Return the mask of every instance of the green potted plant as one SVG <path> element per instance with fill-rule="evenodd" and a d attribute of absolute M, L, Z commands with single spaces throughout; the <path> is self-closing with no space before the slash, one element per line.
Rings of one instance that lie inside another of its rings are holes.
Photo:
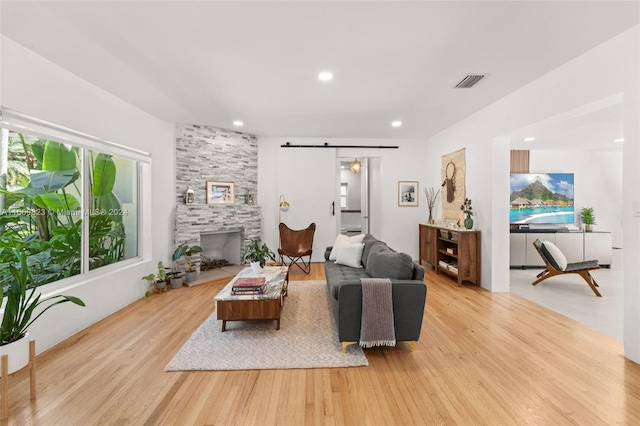
<path fill-rule="evenodd" d="M 202 253 L 202 248 L 198 246 L 192 246 L 185 244 L 180 244 L 175 250 L 173 254 L 172 259 L 174 263 L 174 271 L 177 267 L 175 265 L 184 255 L 186 263 L 185 274 L 185 281 L 188 283 L 196 281 L 198 272 L 196 267 L 192 261 L 192 255 L 198 253 Z"/>
<path fill-rule="evenodd" d="M 592 207 L 583 207 L 580 212 L 581 221 L 585 226 L 585 232 L 593 232 L 593 227 L 596 223 L 595 218 L 594 211 Z"/>
<path fill-rule="evenodd" d="M 162 291 L 166 291 L 167 279 L 167 272 L 164 266 L 162 261 L 159 261 L 157 265 L 158 269 L 157 275 L 152 273 L 142 277 L 142 279 L 148 281 L 149 289 L 145 292 L 145 296 L 149 297 L 152 294 L 154 290 Z"/>
<path fill-rule="evenodd" d="M 260 244 L 260 239 L 251 239 L 246 247 L 245 251 L 244 260 L 250 262 L 252 268 L 255 273 L 261 273 L 268 259 L 275 261 L 275 255 L 268 247 L 266 243 Z"/>
<path fill-rule="evenodd" d="M 26 253 L 20 250 L 14 250 L 19 266 L 9 265 L 9 270 L 13 278 L 5 294 L 6 300 L 0 331 L 0 354 L 9 354 L 9 374 L 14 372 L 26 366 L 29 361 L 28 338 L 28 328 L 45 312 L 54 306 L 64 303 L 71 302 L 80 306 L 85 306 L 84 302 L 77 297 L 62 295 L 51 296 L 41 299 L 41 293 L 36 289 L 37 285 L 30 273 Z M 40 305 L 45 306 L 36 316 L 32 318 L 34 312 Z"/>

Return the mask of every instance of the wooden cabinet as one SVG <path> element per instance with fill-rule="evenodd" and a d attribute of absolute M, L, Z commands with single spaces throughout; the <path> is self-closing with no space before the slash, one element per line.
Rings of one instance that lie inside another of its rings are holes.
<path fill-rule="evenodd" d="M 433 226 L 429 226 L 425 224 L 419 224 L 419 256 L 420 264 L 424 266 L 427 264 L 433 266 L 437 265 L 437 255 L 436 257 L 437 250 L 436 243 L 437 229 Z"/>
<path fill-rule="evenodd" d="M 420 252 L 420 263 L 424 265 L 428 264 L 435 268 L 436 273 L 450 276 L 456 279 L 458 286 L 461 286 L 464 280 L 479 286 L 481 274 L 480 235 L 479 231 L 456 230 L 424 224 L 419 224 Z"/>

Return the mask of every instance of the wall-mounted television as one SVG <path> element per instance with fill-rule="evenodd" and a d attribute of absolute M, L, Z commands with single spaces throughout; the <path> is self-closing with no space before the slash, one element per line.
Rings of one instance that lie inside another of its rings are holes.
<path fill-rule="evenodd" d="M 510 178 L 510 224 L 574 224 L 574 173 L 511 173 Z"/>

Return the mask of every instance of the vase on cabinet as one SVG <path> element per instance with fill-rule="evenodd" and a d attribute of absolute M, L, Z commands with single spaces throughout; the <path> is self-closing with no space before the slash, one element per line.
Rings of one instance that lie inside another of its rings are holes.
<path fill-rule="evenodd" d="M 468 213 L 466 217 L 464 220 L 464 227 L 467 229 L 472 229 L 474 224 L 473 221 L 473 220 L 469 214 Z"/>

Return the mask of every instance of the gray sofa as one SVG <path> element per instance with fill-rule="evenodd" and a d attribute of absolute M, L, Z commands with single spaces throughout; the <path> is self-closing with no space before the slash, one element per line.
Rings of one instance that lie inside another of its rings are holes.
<path fill-rule="evenodd" d="M 347 345 L 359 342 L 362 310 L 362 291 L 360 278 L 390 278 L 392 282 L 392 292 L 396 341 L 409 341 L 412 351 L 420 335 L 425 304 L 427 287 L 423 280 L 425 272 L 424 268 L 412 261 L 409 255 L 392 250 L 383 242 L 368 234 L 364 238 L 364 247 L 362 255 L 362 268 L 356 268 L 335 263 L 329 259 L 332 247 L 328 247 L 325 253 L 325 271 L 330 305 L 337 324 L 339 339 L 342 343 L 343 352 Z"/>

